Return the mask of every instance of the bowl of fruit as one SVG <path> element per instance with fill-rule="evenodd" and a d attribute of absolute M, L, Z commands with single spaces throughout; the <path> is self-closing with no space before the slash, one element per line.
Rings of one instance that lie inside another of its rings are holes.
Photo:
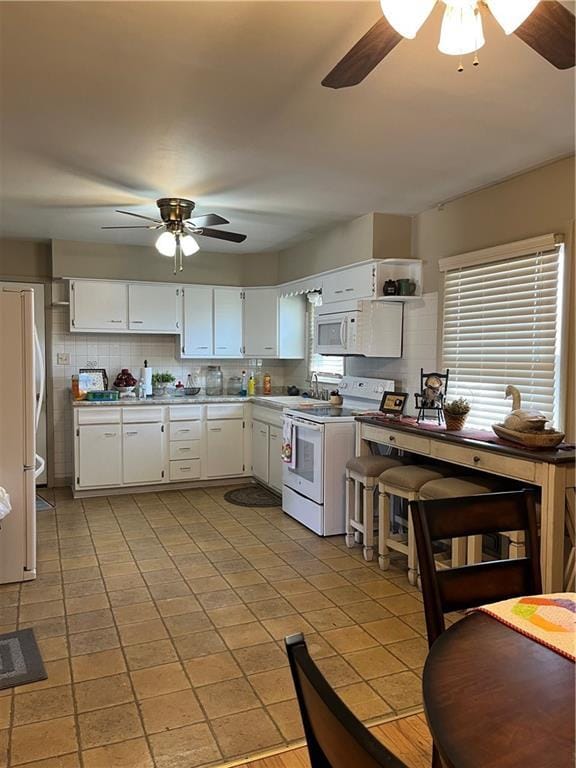
<path fill-rule="evenodd" d="M 114 382 L 114 388 L 119 391 L 121 396 L 129 396 L 132 394 L 137 382 L 135 378 L 128 369 L 122 369 L 120 373 L 117 376 Z"/>

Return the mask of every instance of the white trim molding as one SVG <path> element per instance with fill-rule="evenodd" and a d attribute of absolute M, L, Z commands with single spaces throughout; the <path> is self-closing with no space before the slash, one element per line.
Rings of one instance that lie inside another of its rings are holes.
<path fill-rule="evenodd" d="M 444 272 L 456 269 L 505 260 L 512 258 L 526 256 L 537 253 L 543 253 L 554 250 L 564 242 L 564 234 L 547 234 L 541 236 L 505 244 L 444 258 L 439 260 L 439 271 Z"/>

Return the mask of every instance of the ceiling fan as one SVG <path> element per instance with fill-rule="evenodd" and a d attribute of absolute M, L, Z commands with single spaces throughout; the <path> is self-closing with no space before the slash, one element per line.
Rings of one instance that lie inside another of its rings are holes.
<path fill-rule="evenodd" d="M 146 225 L 105 226 L 101 229 L 136 229 L 140 228 L 152 230 L 165 229 L 156 240 L 155 247 L 163 255 L 174 258 L 174 273 L 183 270 L 183 255 L 188 256 L 192 255 L 198 251 L 200 247 L 192 235 L 196 235 L 239 243 L 246 241 L 246 235 L 228 231 L 215 229 L 213 227 L 230 223 L 227 219 L 214 213 L 206 214 L 192 218 L 192 213 L 196 204 L 190 200 L 182 198 L 161 198 L 156 201 L 160 212 L 160 220 L 132 212 L 117 210 L 116 212 L 154 223 Z"/>
<path fill-rule="evenodd" d="M 439 47 L 440 52 L 458 56 L 475 52 L 484 45 L 481 14 L 490 12 L 508 35 L 513 33 L 558 69 L 567 69 L 575 66 L 575 16 L 557 0 L 453 0 L 438 0 L 445 4 Z M 405 38 L 414 38 L 436 4 L 436 0 L 380 0 L 383 16 L 348 52 L 322 81 L 323 86 L 336 89 L 353 86 L 359 83 Z"/>

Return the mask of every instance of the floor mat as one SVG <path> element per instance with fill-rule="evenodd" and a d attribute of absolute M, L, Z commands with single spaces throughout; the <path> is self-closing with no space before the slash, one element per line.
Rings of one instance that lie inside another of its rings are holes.
<path fill-rule="evenodd" d="M 24 629 L 14 632 L 0 635 L 0 690 L 46 679 L 47 675 L 44 666 L 32 629 Z"/>
<path fill-rule="evenodd" d="M 224 500 L 235 505 L 245 507 L 257 507 L 261 508 L 268 507 L 276 507 L 281 505 L 281 497 L 278 495 L 259 485 L 251 485 L 231 490 L 224 494 Z"/>
<path fill-rule="evenodd" d="M 53 510 L 54 506 L 40 496 L 36 494 L 36 511 L 44 511 Z"/>

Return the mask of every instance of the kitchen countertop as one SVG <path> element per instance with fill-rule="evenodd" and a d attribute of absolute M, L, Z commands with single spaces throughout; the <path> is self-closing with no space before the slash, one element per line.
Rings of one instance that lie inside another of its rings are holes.
<path fill-rule="evenodd" d="M 257 405 L 279 410 L 297 405 L 303 402 L 309 403 L 314 402 L 325 405 L 324 401 L 316 401 L 312 398 L 304 398 L 300 396 L 261 395 L 249 396 L 214 396 L 199 395 L 195 396 L 149 397 L 142 401 L 137 398 L 126 398 L 113 401 L 100 401 L 72 400 L 73 408 L 100 407 L 120 407 L 194 405 L 226 403 L 253 403 Z"/>

